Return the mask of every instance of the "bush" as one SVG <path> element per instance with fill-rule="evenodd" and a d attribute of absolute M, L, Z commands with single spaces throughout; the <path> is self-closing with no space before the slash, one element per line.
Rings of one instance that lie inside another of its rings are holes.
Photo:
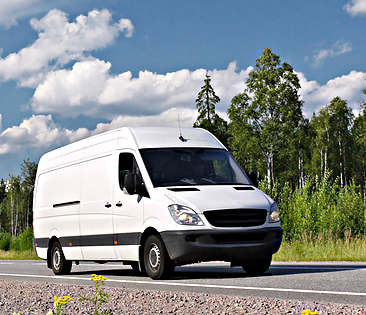
<path fill-rule="evenodd" d="M 9 233 L 5 232 L 0 234 L 0 250 L 3 250 L 8 251 L 10 249 L 11 237 Z"/>
<path fill-rule="evenodd" d="M 31 250 L 33 247 L 33 231 L 31 227 L 27 227 L 25 231 L 23 232 L 17 237 L 16 238 L 12 237 L 10 240 L 10 250 L 21 251 Z"/>
<path fill-rule="evenodd" d="M 19 239 L 17 238 L 12 237 L 10 243 L 10 250 L 19 251 L 20 251 L 20 246 Z"/>
<path fill-rule="evenodd" d="M 17 238 L 19 242 L 19 250 L 22 251 L 29 250 L 33 249 L 33 231 L 32 227 L 27 227 L 25 231 L 18 236 Z"/>
<path fill-rule="evenodd" d="M 340 239 L 344 238 L 345 230 L 352 236 L 361 236 L 366 234 L 366 201 L 363 197 L 358 187 L 353 183 L 342 188 L 337 180 L 333 182 L 330 179 L 329 173 L 323 179 L 318 179 L 306 178 L 305 182 L 303 187 L 292 190 L 288 184 L 282 185 L 275 183 L 272 187 L 268 187 L 266 181 L 259 184 L 260 189 L 276 200 L 279 206 L 282 227 L 284 231 L 284 237 L 285 241 L 301 240 L 305 235 L 311 238 L 319 236 L 326 238 L 333 238 Z"/>

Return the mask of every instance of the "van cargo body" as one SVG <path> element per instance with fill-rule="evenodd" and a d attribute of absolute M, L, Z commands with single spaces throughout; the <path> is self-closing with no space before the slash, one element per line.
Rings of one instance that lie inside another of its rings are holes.
<path fill-rule="evenodd" d="M 277 206 L 273 200 L 253 185 L 222 144 L 206 130 L 195 128 L 184 128 L 180 131 L 175 128 L 130 128 L 124 127 L 85 139 L 44 154 L 40 159 L 36 179 L 33 204 L 34 248 L 40 258 L 45 259 L 56 275 L 71 272 L 72 262 L 86 261 L 120 261 L 131 266 L 137 272 L 142 272 L 154 279 L 166 278 L 175 266 L 203 261 L 218 260 L 227 261 L 243 267 L 247 273 L 256 274 L 262 273 L 268 269 L 272 256 L 280 247 L 282 236 Z"/>

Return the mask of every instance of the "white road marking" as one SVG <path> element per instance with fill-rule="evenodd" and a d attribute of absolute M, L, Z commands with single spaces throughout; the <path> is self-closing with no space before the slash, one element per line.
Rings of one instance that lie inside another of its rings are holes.
<path fill-rule="evenodd" d="M 151 285 L 155 287 L 158 285 L 164 286 L 185 287 L 209 288 L 222 289 L 247 290 L 263 291 L 282 292 L 304 293 L 313 294 L 328 294 L 335 295 L 358 296 L 365 296 L 366 298 L 366 293 L 360 292 L 334 291 L 313 290 L 297 289 L 277 288 L 255 287 L 243 287 L 239 286 L 219 285 L 200 284 L 171 282 L 157 281 L 128 280 L 116 279 L 109 279 L 105 281 L 108 282 L 124 283 L 133 284 L 138 284 Z M 90 281 L 89 278 L 66 276 L 50 276 L 40 275 L 18 274 L 14 274 L 0 273 L 0 276 L 21 277 L 32 278 L 30 277 L 39 278 L 56 279 L 75 280 Z"/>

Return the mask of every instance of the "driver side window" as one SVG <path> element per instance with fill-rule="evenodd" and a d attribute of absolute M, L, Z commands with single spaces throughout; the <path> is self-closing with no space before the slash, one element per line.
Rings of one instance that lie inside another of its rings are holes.
<path fill-rule="evenodd" d="M 119 156 L 119 180 L 120 188 L 123 189 L 124 185 L 124 183 L 125 175 L 129 173 L 136 174 L 138 178 L 141 178 L 141 174 L 138 166 L 134 156 L 132 153 L 121 153 Z"/>

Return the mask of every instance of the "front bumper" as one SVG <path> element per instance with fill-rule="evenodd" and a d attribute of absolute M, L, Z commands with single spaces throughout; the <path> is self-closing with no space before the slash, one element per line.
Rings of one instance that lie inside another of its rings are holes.
<path fill-rule="evenodd" d="M 241 262 L 261 258 L 268 257 L 277 252 L 281 244 L 283 231 L 279 226 L 259 229 L 242 231 L 193 230 L 189 231 L 172 231 L 160 232 L 170 258 L 176 265 L 180 265 L 205 261 L 219 260 L 233 262 Z"/>

